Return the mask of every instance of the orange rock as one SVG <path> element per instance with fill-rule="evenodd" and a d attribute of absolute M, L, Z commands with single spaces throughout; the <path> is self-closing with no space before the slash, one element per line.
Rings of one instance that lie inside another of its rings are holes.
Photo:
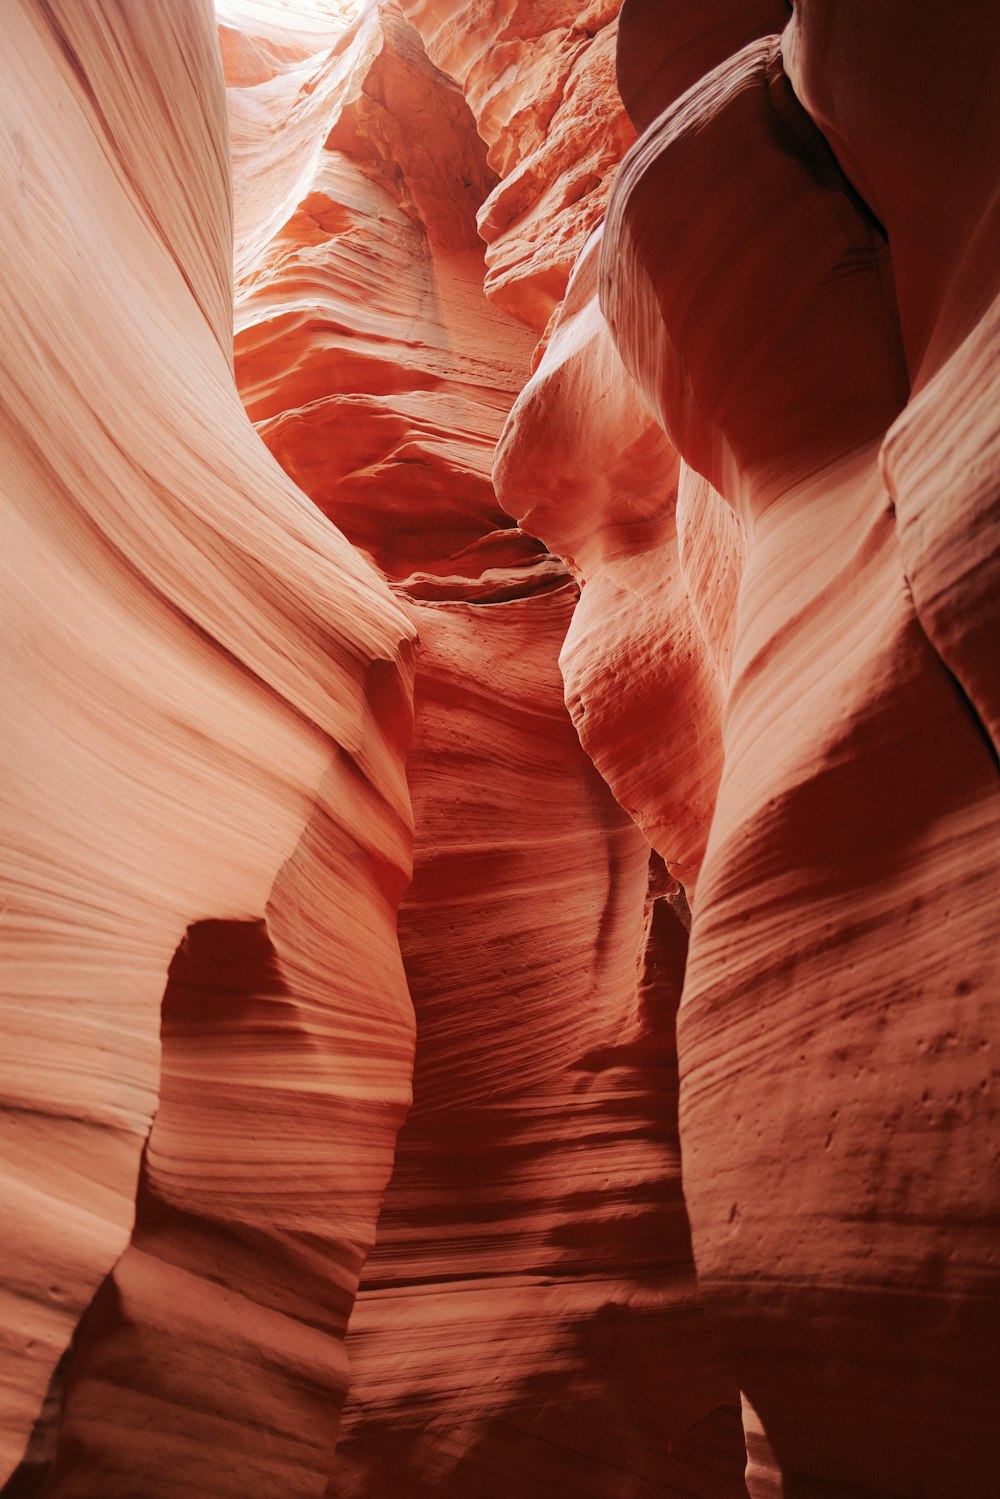
<path fill-rule="evenodd" d="M 650 1494 L 713 1474 L 720 1496 L 744 1493 L 735 1387 L 722 1376 L 695 1298 L 669 1100 L 677 1085 L 672 1034 L 686 932 L 662 894 L 646 904 L 648 847 L 592 770 L 565 708 L 558 658 L 577 593 L 563 566 L 500 510 L 489 476 L 494 444 L 527 368 L 531 339 L 483 298 L 484 257 L 465 248 L 461 209 L 433 184 L 468 177 L 485 197 L 493 182 L 469 112 L 460 131 L 454 86 L 421 56 L 389 5 L 338 54 L 350 95 L 318 155 L 301 204 L 246 271 L 238 310 L 237 369 L 245 398 L 269 446 L 329 516 L 387 572 L 420 630 L 417 742 L 408 767 L 421 838 L 398 929 L 420 1034 L 414 1102 L 348 1336 L 353 1385 L 328 1491 L 339 1496 L 428 1492 L 463 1499 L 471 1484 L 499 1494 L 528 1481 L 552 1493 L 613 1495 L 623 1467 L 637 1464 Z M 370 124 L 373 99 L 404 70 L 391 117 Z M 666 1387 L 649 1376 L 666 1348 L 676 1373 Z M 428 97 L 444 122 L 439 136 L 426 131 Z"/>
<path fill-rule="evenodd" d="M 694 1293 L 671 1106 L 676 1084 L 672 1028 L 686 933 L 664 898 L 651 901 L 644 924 L 648 849 L 586 761 L 565 710 L 555 651 L 574 602 L 569 589 L 493 606 L 422 605 L 417 721 L 410 771 L 417 827 L 414 883 L 400 911 L 400 940 L 418 1019 L 413 1108 L 400 1138 L 395 1169 L 348 1337 L 353 1383 L 330 1489 L 340 1499 L 539 1491 L 554 1495 L 616 1496 L 626 1470 L 636 1494 L 677 1493 L 717 1464 L 716 1493 L 738 1499 L 743 1447 L 735 1417 L 713 1416 L 720 1430 L 699 1449 L 686 1433 L 736 1397 L 721 1370 Z"/>
<path fill-rule="evenodd" d="M 576 254 L 604 211 L 612 176 L 634 133 L 614 88 L 614 56 L 618 0 L 591 0 L 583 6 L 569 6 L 562 0 L 513 0 L 484 17 L 480 6 L 467 0 L 402 0 L 403 9 L 423 37 L 430 59 L 461 86 L 489 152 L 489 163 L 501 179 L 479 210 L 479 231 L 488 246 L 486 292 L 498 305 L 541 332 L 561 301 Z"/>
<path fill-rule="evenodd" d="M 741 527 L 716 493 L 683 465 L 626 374 L 597 301 L 598 231 L 583 252 L 538 370 L 517 401 L 497 452 L 496 479 L 504 506 L 571 563 L 583 589 L 560 656 L 568 700 L 581 741 L 611 787 L 691 898 L 705 845 L 722 763 L 720 709 L 729 663 L 735 596 L 745 546 Z"/>
<path fill-rule="evenodd" d="M 1000 808 L 997 779 L 997 121 L 1000 28 L 992 7 L 964 0 L 946 23 L 928 7 L 745 0 L 667 7 L 644 0 L 372 0 L 273 13 L 266 0 L 221 0 L 217 50 L 207 0 L 14 0 L 2 17 L 3 372 L 5 681 L 15 705 L 5 783 L 4 1222 L 0 1372 L 0 1481 L 8 1498 L 463 1499 L 479 1496 L 964 1499 L 1000 1489 L 995 1068 Z M 219 51 L 228 88 L 231 189 Z"/>
<path fill-rule="evenodd" d="M 410 813 L 402 766 L 408 734 L 412 628 L 377 576 L 283 474 L 249 425 L 232 380 L 229 202 L 224 97 L 209 6 L 76 1 L 5 6 L 0 61 L 8 165 L 2 179 L 5 510 L 3 555 L 7 701 L 16 706 L 5 731 L 3 1161 L 2 1478 L 16 1467 L 42 1411 L 18 1484 L 36 1485 L 62 1427 L 50 1494 L 313 1493 L 344 1381 L 340 1333 L 409 1091 L 413 1020 L 394 936 L 394 906 L 409 871 Z M 167 972 L 187 931 L 245 933 L 246 974 L 216 953 L 175 1012 Z M 281 1254 L 339 1292 L 329 1313 L 271 1284 Z M 274 1357 L 302 1375 L 266 1383 Z M 275 953 L 258 974 L 264 921 Z M 137 1175 L 149 1134 L 134 1243 Z"/>
<path fill-rule="evenodd" d="M 782 77 L 777 39 L 752 44 L 715 68 L 650 126 L 617 176 L 602 253 L 602 304 L 619 348 L 683 457 L 715 485 L 742 518 L 748 535 L 724 722 L 722 776 L 699 889 L 679 1025 L 683 1173 L 699 1276 L 755 1418 L 748 1475 L 752 1493 L 983 1494 L 997 1487 L 1000 1465 L 986 1393 L 997 1386 L 995 1103 L 988 1056 L 994 1037 L 1000 800 L 992 751 L 915 609 L 907 562 L 917 528 L 892 506 L 879 456 L 887 428 L 886 470 L 896 489 L 919 468 L 915 426 L 926 392 L 908 406 L 906 278 L 899 284 L 877 223 L 848 183 Z M 950 524 L 975 536 L 957 572 L 973 587 L 994 564 L 975 524 L 996 491 L 979 474 L 949 495 Z M 811 64 L 839 99 L 847 61 L 816 41 Z M 976 405 L 984 474 L 997 436 Z M 842 12 L 804 4 L 802 22 L 822 13 L 838 35 Z M 878 105 L 895 119 L 897 91 Z"/>
<path fill-rule="evenodd" d="M 1000 337 L 1000 282 L 995 250 L 1000 226 L 995 188 L 1000 162 L 1000 124 L 992 104 L 1000 78 L 1000 23 L 991 6 L 963 3 L 946 29 L 930 7 L 915 28 L 910 8 L 892 2 L 873 11 L 854 2 L 835 7 L 811 0 L 798 6 L 783 43 L 793 84 L 853 182 L 885 225 L 891 243 L 901 331 L 913 386 L 913 399 L 886 438 L 881 461 L 894 506 L 905 572 L 921 625 L 966 694 L 994 748 L 1000 754 L 1000 702 L 994 658 L 1000 623 L 1000 510 L 997 342 Z M 906 84 L 889 86 L 901 48 L 905 48 Z M 851 88 L 839 84 L 849 65 Z"/>

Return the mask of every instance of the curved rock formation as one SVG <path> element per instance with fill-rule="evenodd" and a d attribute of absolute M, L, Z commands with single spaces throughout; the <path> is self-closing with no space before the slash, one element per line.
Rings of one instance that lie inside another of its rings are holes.
<path fill-rule="evenodd" d="M 400 940 L 419 1023 L 414 1099 L 348 1339 L 354 1383 L 329 1494 L 341 1496 L 504 1494 L 520 1487 L 558 1495 L 682 1495 L 716 1463 L 719 1495 L 740 1495 L 743 1452 L 732 1396 L 696 1301 L 676 1151 L 672 1022 L 686 933 L 665 899 L 652 902 L 644 934 L 647 850 L 582 755 L 563 704 L 551 595 L 482 609 L 444 604 L 422 609 L 417 724 L 410 772 L 419 827 L 414 882 L 400 913 Z M 700 1452 L 688 1432 L 708 1417 L 719 1429 Z M 564 624 L 574 602 L 566 588 L 560 602 Z M 649 950 L 645 978 L 637 962 Z"/>
<path fill-rule="evenodd" d="M 310 60 L 308 94 L 293 75 L 232 90 L 234 131 L 255 111 L 260 141 L 289 139 L 283 122 L 315 109 L 302 201 L 240 277 L 236 372 L 264 440 L 320 506 L 390 577 L 420 631 L 414 750 L 408 766 L 418 825 L 413 885 L 400 910 L 399 936 L 419 1027 L 414 1099 L 349 1335 L 353 1387 L 328 1491 L 336 1496 L 505 1494 L 529 1482 L 553 1493 L 617 1496 L 625 1473 L 634 1494 L 679 1494 L 712 1482 L 721 1496 L 742 1494 L 743 1451 L 734 1388 L 721 1371 L 695 1295 L 676 1153 L 672 1032 L 686 932 L 659 887 L 646 904 L 648 848 L 595 775 L 566 711 L 557 659 L 578 593 L 563 567 L 500 511 L 489 477 L 494 443 L 526 370 L 532 339 L 485 300 L 483 250 L 475 251 L 472 191 L 483 199 L 495 186 L 467 106 L 390 3 L 369 11 L 335 55 Z M 237 151 L 237 219 L 247 223 L 267 161 Z M 673 1363 L 669 1382 L 648 1378 L 661 1357 Z M 440 129 L 427 135 L 428 99 Z"/>
<path fill-rule="evenodd" d="M 322 0 L 307 14 L 241 0 L 203 0 L 12 0 L 0 16 L 0 185 L 5 681 L 13 705 L 4 790 L 3 1182 L 0 1485 L 5 1499 L 500 1499 L 537 1493 L 561 1499 L 977 1499 L 1000 1489 L 996 1026 L 1000 795 L 997 779 L 997 116 L 1000 29 L 993 6 L 762 0 L 665 7 L 648 0 Z"/>
<path fill-rule="evenodd" d="M 248 117 L 279 159 L 294 128 L 300 131 L 302 168 L 286 173 L 300 199 L 281 198 L 285 221 L 257 256 L 242 262 L 236 316 L 236 372 L 247 409 L 272 452 L 319 506 L 408 596 L 500 596 L 511 585 L 528 593 L 563 576 L 537 541 L 520 535 L 498 505 L 488 478 L 492 450 L 530 355 L 531 337 L 484 300 L 482 247 L 475 249 L 474 204 L 493 181 L 467 109 L 454 86 L 430 65 L 395 5 L 368 10 L 338 50 L 313 58 L 306 76 L 291 70 L 265 85 L 230 88 L 233 127 L 240 141 Z M 260 187 L 274 166 L 265 152 L 236 149 L 236 216 L 249 244 L 259 237 Z M 442 124 L 433 149 L 419 134 L 429 98 Z"/>
<path fill-rule="evenodd" d="M 997 601 L 1000 596 L 1000 519 L 996 347 L 1000 325 L 1000 286 L 995 249 L 1000 228 L 995 187 L 1000 159 L 1000 122 L 992 105 L 1000 75 L 1000 25 L 990 8 L 967 0 L 957 7 L 945 34 L 931 9 L 914 33 L 909 8 L 891 2 L 874 15 L 855 0 L 840 7 L 811 0 L 799 5 L 782 44 L 796 91 L 834 149 L 848 176 L 878 214 L 890 238 L 901 329 L 914 395 L 883 448 L 884 477 L 895 507 L 903 563 L 921 625 L 966 694 L 999 753 L 1000 703 L 993 659 L 998 629 Z M 887 75 L 904 44 L 907 62 L 906 88 L 887 89 Z M 852 88 L 838 86 L 849 70 Z"/>
<path fill-rule="evenodd" d="M 789 18 L 790 0 L 711 0 L 711 4 L 672 8 L 669 17 L 664 17 L 660 0 L 625 0 L 620 9 L 616 54 L 616 79 L 622 102 L 636 130 L 642 132 L 654 122 L 665 106 L 679 98 L 722 61 L 756 39 L 779 32 Z"/>
<path fill-rule="evenodd" d="M 721 701 L 730 661 L 736 592 L 746 545 L 741 526 L 717 494 L 681 462 L 628 378 L 596 299 L 600 230 L 583 251 L 539 367 L 515 404 L 498 449 L 495 476 L 506 509 L 569 561 L 583 589 L 560 656 L 568 702 L 584 748 L 689 897 L 693 896 L 721 770 Z"/>
<path fill-rule="evenodd" d="M 909 586 L 914 530 L 905 507 L 898 520 L 879 465 L 884 434 L 890 476 L 926 397 L 908 402 L 906 275 L 900 287 L 903 338 L 896 315 L 894 255 L 782 78 L 777 37 L 740 50 L 657 116 L 615 182 L 602 259 L 602 303 L 622 355 L 683 456 L 727 496 L 751 538 L 740 591 L 733 667 L 725 713 L 723 769 L 696 911 L 680 1021 L 682 1147 L 699 1277 L 790 1495 L 990 1492 L 1000 1471 L 986 1393 L 997 1383 L 993 1046 L 995 1035 L 998 790 L 994 757 L 915 608 Z M 971 541 L 968 559 L 991 550 L 959 488 L 950 501 Z M 806 38 L 817 74 L 837 65 L 828 48 Z M 996 416 L 981 426 L 976 452 L 990 454 Z M 972 481 L 984 505 L 996 491 L 977 472 Z M 971 560 L 961 565 L 971 591 L 982 572 Z M 711 214 L 695 219 L 692 203 L 712 203 Z M 940 463 L 931 432 L 924 462 Z"/>
<path fill-rule="evenodd" d="M 230 358 L 230 224 L 224 100 L 209 6 L 12 3 L 3 13 L 3 361 L 5 686 L 15 712 L 7 726 L 5 792 L 3 1478 L 18 1464 L 56 1366 L 60 1365 L 18 1484 L 35 1491 L 61 1432 L 47 1494 L 315 1493 L 314 1469 L 326 1472 L 344 1374 L 340 1336 L 409 1093 L 413 1022 L 394 935 L 394 906 L 409 871 L 410 811 L 401 767 L 408 734 L 412 628 L 379 577 L 288 481 L 251 428 L 234 389 Z M 146 1152 L 135 1239 L 130 1243 L 141 1154 L 159 1106 Z"/>
<path fill-rule="evenodd" d="M 582 6 L 566 5 L 563 0 L 515 0 L 487 10 L 470 0 L 403 0 L 403 9 L 422 36 L 430 59 L 460 86 L 489 150 L 489 161 L 500 180 L 478 211 L 479 232 L 488 245 L 486 292 L 501 307 L 541 331 L 560 304 L 577 252 L 603 214 L 613 174 L 634 133 L 615 93 L 614 58 L 619 0 L 591 0 Z"/>

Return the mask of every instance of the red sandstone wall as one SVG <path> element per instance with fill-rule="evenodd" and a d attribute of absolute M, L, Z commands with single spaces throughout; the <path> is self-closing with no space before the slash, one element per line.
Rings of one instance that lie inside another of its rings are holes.
<path fill-rule="evenodd" d="M 17 1 L 4 16 L 3 400 L 10 746 L 2 1115 L 8 1135 L 1 1438 L 7 1495 L 497 1496 L 739 1496 L 745 1478 L 754 1499 L 987 1495 L 997 1487 L 996 1044 L 996 215 L 998 26 L 990 6 L 963 3 L 947 25 L 932 7 L 772 0 L 605 4 L 381 0 L 358 19 L 269 20 L 248 0 L 220 28 L 232 141 L 236 383 L 230 365 L 230 207 L 222 91 L 206 4 Z"/>
<path fill-rule="evenodd" d="M 625 1473 L 634 1494 L 684 1493 L 692 1482 L 714 1482 L 720 1495 L 742 1493 L 743 1452 L 734 1389 L 722 1373 L 696 1301 L 678 1171 L 672 1031 L 686 932 L 661 894 L 647 897 L 649 848 L 594 772 L 566 710 L 558 659 L 578 594 L 566 568 L 500 510 L 490 478 L 495 442 L 526 373 L 535 338 L 487 301 L 474 209 L 498 187 L 463 95 L 425 56 L 419 36 L 388 3 L 366 18 L 334 58 L 312 60 L 308 94 L 293 75 L 230 96 L 235 131 L 264 106 L 303 124 L 301 204 L 240 274 L 235 364 L 245 401 L 269 447 L 324 511 L 388 574 L 419 632 L 415 741 L 408 766 L 418 829 L 413 883 L 400 912 L 399 937 L 419 1029 L 413 1103 L 348 1337 L 353 1384 L 328 1492 L 340 1496 L 501 1493 L 533 1485 L 550 1494 L 617 1495 Z M 248 223 L 267 169 L 263 156 L 236 151 L 236 223 Z M 285 123 L 261 127 L 260 140 L 291 138 Z M 666 1379 L 647 1377 L 665 1359 Z"/>
<path fill-rule="evenodd" d="M 250 426 L 232 379 L 229 191 L 225 102 L 209 5 L 74 2 L 66 5 L 9 4 L 2 13 L 3 364 L 5 703 L 2 1118 L 4 1123 L 0 1447 L 3 1480 L 29 1451 L 10 1492 L 34 1492 L 54 1455 L 45 1493 L 68 1495 L 312 1493 L 325 1481 L 346 1374 L 341 1337 L 410 1091 L 414 1023 L 395 937 L 395 905 L 409 876 L 411 824 L 403 761 L 410 734 L 413 629 L 380 577 L 290 482 Z"/>
<path fill-rule="evenodd" d="M 602 250 L 600 299 L 622 355 L 683 458 L 722 491 L 749 535 L 723 725 L 723 768 L 697 899 L 679 1026 L 682 1152 L 699 1279 L 789 1494 L 983 1494 L 996 1486 L 1000 1463 L 986 1392 L 997 1387 L 995 1028 L 998 792 L 987 677 L 975 644 L 986 628 L 985 580 L 995 566 L 996 410 L 982 353 L 991 335 L 995 289 L 979 253 L 994 217 L 995 131 L 972 103 L 945 119 L 920 101 L 944 47 L 957 73 L 994 78 L 1000 61 L 998 26 L 978 7 L 954 45 L 903 9 L 802 4 L 784 34 L 720 58 L 679 101 L 671 88 L 616 179 Z M 975 139 L 976 166 L 949 167 L 941 218 L 931 181 Z M 848 183 L 784 77 L 781 60 L 852 178 Z M 752 1492 L 777 1492 L 753 1448 Z M 917 144 L 934 136 L 924 177 Z M 707 205 L 697 229 L 691 203 Z"/>

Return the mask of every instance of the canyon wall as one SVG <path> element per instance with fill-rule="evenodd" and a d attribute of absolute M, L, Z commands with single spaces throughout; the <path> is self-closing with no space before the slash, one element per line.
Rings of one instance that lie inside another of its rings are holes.
<path fill-rule="evenodd" d="M 411 812 L 403 769 L 412 721 L 413 628 L 382 579 L 292 484 L 251 428 L 233 381 L 228 131 L 214 20 L 208 4 L 10 4 L 3 11 L 3 364 L 5 693 L 4 868 L 2 1471 L 9 1492 L 90 1495 L 309 1493 L 325 1481 L 346 1374 L 342 1335 L 410 1090 L 414 1022 L 395 935 L 395 906 L 411 872 Z"/>
<path fill-rule="evenodd" d="M 996 182 L 1000 29 L 990 7 L 963 0 L 947 25 L 930 5 L 724 0 L 684 8 L 643 0 L 372 0 L 277 13 L 262 0 L 200 0 L 15 0 L 2 17 L 3 202 L 6 683 L 14 707 L 5 784 L 4 1167 L 0 1481 L 5 1499 L 179 1496 L 675 1499 L 964 1499 L 999 1487 L 996 1043 L 998 849 L 995 630 L 998 501 Z"/>
<path fill-rule="evenodd" d="M 566 710 L 558 659 L 579 593 L 572 574 L 498 507 L 489 470 L 508 408 L 527 378 L 536 335 L 505 311 L 514 303 L 544 322 L 569 273 L 566 253 L 540 237 L 528 264 L 494 281 L 475 223 L 505 190 L 462 92 L 431 60 L 397 5 L 370 7 L 337 48 L 264 78 L 228 53 L 237 229 L 236 377 L 263 441 L 321 509 L 386 574 L 419 633 L 414 742 L 407 766 L 417 825 L 413 883 L 400 908 L 399 940 L 418 1024 L 413 1100 L 349 1332 L 352 1385 L 327 1493 L 340 1496 L 501 1494 L 529 1486 L 554 1495 L 681 1494 L 700 1482 L 724 1495 L 744 1493 L 737 1389 L 724 1375 L 697 1300 L 679 1176 L 673 1025 L 687 934 L 662 866 L 650 871 L 650 848 L 593 769 Z M 566 48 L 560 74 L 594 71 L 580 55 L 584 34 L 564 24 L 510 43 L 520 78 L 526 49 Z M 253 224 L 272 219 L 279 169 L 299 197 L 270 241 Z M 586 218 L 579 199 L 564 232 L 580 242 L 605 200 L 596 190 Z M 496 50 L 485 49 L 472 102 L 492 96 Z M 554 162 L 534 166 L 534 182 L 574 167 L 568 140 Z M 600 40 L 600 63 L 609 90 L 613 29 Z M 506 149 L 540 150 L 543 139 L 511 136 Z"/>
<path fill-rule="evenodd" d="M 759 5 L 760 41 L 747 28 L 749 7 L 718 7 L 718 27 L 691 44 L 699 23 L 632 3 L 623 9 L 618 69 L 641 136 L 614 183 L 596 278 L 601 309 L 617 351 L 684 463 L 727 500 L 746 539 L 721 721 L 721 772 L 697 892 L 678 1032 L 684 1177 L 700 1285 L 745 1394 L 752 1494 L 949 1494 L 991 1492 L 1000 1471 L 990 1400 L 998 1382 L 996 1223 L 997 782 L 986 599 L 997 553 L 993 324 L 995 304 L 995 121 L 986 102 L 924 112 L 921 93 L 949 39 L 929 27 L 913 42 L 911 9 L 798 5 L 783 38 L 772 34 L 774 6 Z M 577 311 L 572 297 L 503 441 L 501 495 L 551 449 L 532 435 L 573 418 L 584 450 L 594 441 L 591 409 L 577 394 L 612 357 L 595 303 Z M 970 7 L 949 87 L 971 100 L 1000 63 L 998 27 L 982 7 Z M 933 236 L 925 234 L 929 180 L 908 166 L 922 137 L 931 167 L 950 176 Z M 628 742 L 604 751 L 612 784 L 633 770 Z M 607 496 L 592 485 L 602 523 L 618 522 L 622 488 Z M 615 626 L 592 631 L 594 654 L 615 664 Z M 697 529 L 715 527 L 715 500 L 701 493 Z M 536 528 L 544 536 L 557 492 L 555 480 Z M 963 130 L 977 158 L 957 172 Z M 905 45 L 914 65 L 903 87 L 896 70 Z M 590 316 L 589 346 L 573 322 Z"/>

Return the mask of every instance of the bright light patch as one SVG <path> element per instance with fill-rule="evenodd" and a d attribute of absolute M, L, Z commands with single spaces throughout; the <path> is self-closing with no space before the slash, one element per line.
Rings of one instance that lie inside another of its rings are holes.
<path fill-rule="evenodd" d="M 216 15 L 221 22 L 241 30 L 286 30 L 297 37 L 315 36 L 318 40 L 341 31 L 368 4 L 370 0 L 215 0 Z"/>

